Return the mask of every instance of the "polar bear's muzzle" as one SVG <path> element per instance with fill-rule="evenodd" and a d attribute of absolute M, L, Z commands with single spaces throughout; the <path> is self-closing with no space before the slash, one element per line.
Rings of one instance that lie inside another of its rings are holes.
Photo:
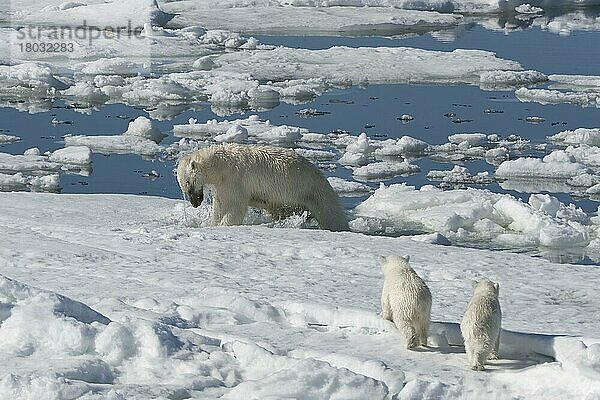
<path fill-rule="evenodd" d="M 192 191 L 188 191 L 187 194 L 188 199 L 193 207 L 196 208 L 200 206 L 203 201 L 203 192 L 202 187 L 198 192 Z"/>

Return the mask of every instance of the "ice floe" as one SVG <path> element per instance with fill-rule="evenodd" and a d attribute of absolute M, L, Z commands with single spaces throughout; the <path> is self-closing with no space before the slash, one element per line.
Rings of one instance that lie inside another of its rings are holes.
<path fill-rule="evenodd" d="M 374 190 L 371 187 L 363 183 L 358 182 L 354 181 L 350 181 L 337 177 L 328 177 L 327 179 L 334 190 L 341 196 L 345 197 L 358 196 L 362 196 L 370 193 Z"/>
<path fill-rule="evenodd" d="M 145 117 L 138 117 L 134 121 L 130 122 L 127 131 L 119 135 L 99 135 L 95 136 L 77 135 L 66 135 L 64 138 L 66 146 L 86 146 L 94 152 L 98 152 L 108 154 L 112 153 L 121 154 L 125 154 L 132 153 L 150 157 L 155 155 L 163 149 L 158 143 L 166 136 L 156 129 L 150 120 Z"/>
<path fill-rule="evenodd" d="M 21 140 L 21 138 L 17 136 L 12 135 L 0 134 L 0 145 L 4 144 L 8 144 L 17 142 Z"/>
<path fill-rule="evenodd" d="M 486 184 L 490 183 L 494 180 L 487 171 L 479 172 L 475 175 L 472 175 L 468 169 L 459 165 L 455 165 L 452 170 L 446 171 L 432 170 L 427 173 L 427 178 L 434 181 L 440 181 L 446 184 L 464 184 L 468 183 L 479 184 Z"/>
<path fill-rule="evenodd" d="M 359 221 L 352 223 L 354 227 L 362 226 L 369 230 L 373 227 L 378 227 L 388 233 L 397 232 L 437 232 L 442 234 L 453 242 L 487 242 L 492 245 L 508 248 L 518 248 L 536 246 L 559 249 L 585 248 L 589 244 L 595 228 L 591 226 L 589 217 L 581 210 L 572 205 L 566 206 L 553 197 L 546 195 L 532 195 L 526 204 L 509 195 L 496 194 L 483 189 L 449 190 L 445 191 L 429 186 L 424 187 L 419 190 L 409 186 L 396 184 L 388 187 L 382 185 L 373 195 L 355 208 L 354 213 Z M 378 224 L 370 223 L 364 224 L 360 219 L 378 220 Z"/>
<path fill-rule="evenodd" d="M 453 27 L 461 22 L 461 16 L 454 14 L 444 14 L 428 11 L 418 11 L 395 8 L 386 8 L 384 13 L 380 7 L 362 7 L 358 4 L 338 4 L 341 6 L 328 5 L 316 7 L 309 3 L 302 7 L 287 4 L 280 6 L 269 4 L 260 4 L 248 7 L 220 3 L 210 4 L 185 1 L 165 3 L 164 9 L 177 15 L 168 26 L 179 27 L 188 26 L 200 21 L 209 29 L 223 29 L 242 32 L 246 34 L 308 35 L 395 35 L 411 33 L 420 33 L 428 31 Z M 260 25 L 254 22 L 261 21 Z"/>
<path fill-rule="evenodd" d="M 353 170 L 353 176 L 358 179 L 365 180 L 383 180 L 402 175 L 408 175 L 416 173 L 420 171 L 420 166 L 412 164 L 406 161 L 397 162 L 387 161 L 381 161 L 367 164 Z"/>
<path fill-rule="evenodd" d="M 538 178 L 545 179 L 567 179 L 590 171 L 585 166 L 575 161 L 575 158 L 564 150 L 556 150 L 540 159 L 538 158 L 524 157 L 514 160 L 505 161 L 499 165 L 495 173 L 496 178 L 505 179 L 511 178 L 514 179 L 534 179 Z"/>
<path fill-rule="evenodd" d="M 550 140 L 559 143 L 563 144 L 572 145 L 583 144 L 591 146 L 600 146 L 600 129 L 596 128 L 578 128 L 574 130 L 568 130 L 562 131 L 556 134 L 549 137 Z"/>

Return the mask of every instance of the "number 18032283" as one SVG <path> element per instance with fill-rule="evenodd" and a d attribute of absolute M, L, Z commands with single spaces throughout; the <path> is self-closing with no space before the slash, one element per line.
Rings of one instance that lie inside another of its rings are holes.
<path fill-rule="evenodd" d="M 19 48 L 22 53 L 57 53 L 74 52 L 74 43 L 54 42 L 28 42 L 26 43 L 19 43 Z"/>

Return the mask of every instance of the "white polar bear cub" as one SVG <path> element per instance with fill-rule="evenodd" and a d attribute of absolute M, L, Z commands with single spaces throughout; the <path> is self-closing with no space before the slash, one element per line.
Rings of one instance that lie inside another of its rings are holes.
<path fill-rule="evenodd" d="M 381 266 L 384 276 L 384 282 L 381 300 L 382 318 L 392 321 L 406 340 L 408 350 L 422 345 L 426 347 L 430 320 L 432 300 L 430 291 L 426 284 L 409 265 L 409 256 L 400 257 L 395 255 L 381 257 Z"/>
<path fill-rule="evenodd" d="M 298 212 L 309 211 L 323 229 L 335 231 L 349 230 L 348 223 L 339 198 L 321 172 L 309 161 L 290 149 L 268 146 L 235 144 L 231 143 L 204 148 L 182 158 L 179 162 L 177 170 L 177 180 L 183 192 L 194 207 L 198 207 L 203 201 L 203 189 L 206 184 L 213 187 L 213 199 L 212 220 L 215 225 L 240 225 L 243 221 L 248 206 L 265 209 L 276 219 L 286 217 Z"/>
<path fill-rule="evenodd" d="M 498 359 L 498 354 L 501 325 L 501 310 L 498 298 L 499 290 L 499 284 L 488 280 L 483 280 L 479 282 L 473 282 L 474 293 L 468 304 L 466 312 L 460 325 L 461 330 L 464 340 L 468 363 L 473 370 L 484 370 L 484 364 L 487 359 Z"/>

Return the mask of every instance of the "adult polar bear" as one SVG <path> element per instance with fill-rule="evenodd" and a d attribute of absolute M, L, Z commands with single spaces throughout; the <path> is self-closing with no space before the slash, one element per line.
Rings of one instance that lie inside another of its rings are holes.
<path fill-rule="evenodd" d="M 183 192 L 194 207 L 198 207 L 203 201 L 203 189 L 205 185 L 213 186 L 213 201 L 212 220 L 215 225 L 237 225 L 241 224 L 249 206 L 265 209 L 275 218 L 282 218 L 295 212 L 307 210 L 318 222 L 321 228 L 336 231 L 349 230 L 348 224 L 339 198 L 321 172 L 309 161 L 292 150 L 283 148 L 268 146 L 233 144 L 223 144 L 202 149 L 184 157 L 179 161 L 177 172 L 177 180 Z"/>

